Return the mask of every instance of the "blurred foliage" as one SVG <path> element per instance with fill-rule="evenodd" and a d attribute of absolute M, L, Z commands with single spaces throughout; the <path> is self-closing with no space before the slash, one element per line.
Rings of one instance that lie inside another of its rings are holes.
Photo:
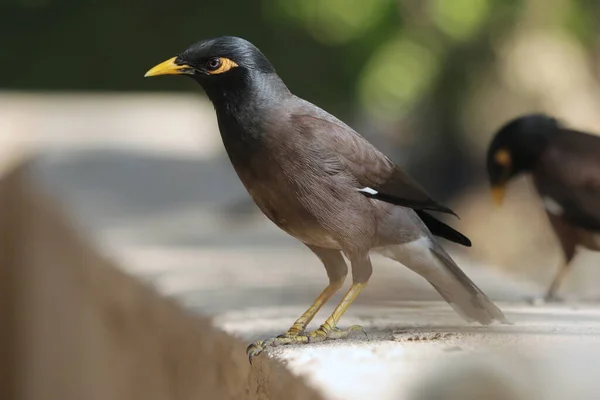
<path fill-rule="evenodd" d="M 364 70 L 360 81 L 360 99 L 367 112 L 376 118 L 383 119 L 397 116 L 399 111 L 407 107 L 421 95 L 429 90 L 438 72 L 439 65 L 436 53 L 427 47 L 398 33 L 395 37 L 389 39 L 375 51 Z"/>
<path fill-rule="evenodd" d="M 480 29 L 487 17 L 491 7 L 491 0 L 456 0 L 451 2 L 443 0 L 436 0 L 431 2 L 431 12 L 432 18 L 439 29 L 454 39 L 468 39 Z"/>
<path fill-rule="evenodd" d="M 514 28 L 515 22 L 533 7 L 542 19 L 555 8 L 558 20 L 556 28 L 565 31 L 587 48 L 595 48 L 598 34 L 597 16 L 600 9 L 597 0 L 266 0 L 235 0 L 216 2 L 181 0 L 169 2 L 150 2 L 138 0 L 3 0 L 0 4 L 0 88 L 36 90 L 199 90 L 190 81 L 175 79 L 143 80 L 142 75 L 148 68 L 180 51 L 198 39 L 225 34 L 242 36 L 256 44 L 272 61 L 278 72 L 294 92 L 353 124 L 366 120 L 373 131 L 385 131 L 391 139 L 403 138 L 406 145 L 415 134 L 406 123 L 407 118 L 418 119 L 419 134 L 438 146 L 433 151 L 443 163 L 438 170 L 467 157 L 461 154 L 461 111 L 470 89 L 494 64 L 497 54 L 491 49 Z M 452 175 L 453 186 L 461 180 Z"/>
<path fill-rule="evenodd" d="M 509 24 L 526 0 L 253 0 L 235 0 L 224 2 L 203 2 L 184 0 L 169 2 L 74 0 L 3 0 L 0 10 L 0 47 L 2 51 L 0 67 L 0 87 L 25 89 L 98 90 L 135 90 L 180 89 L 191 87 L 180 80 L 164 79 L 150 85 L 140 77 L 148 66 L 181 50 L 199 38 L 227 34 L 243 36 L 257 44 L 268 56 L 289 85 L 296 91 L 329 109 L 348 115 L 357 103 L 376 119 L 396 118 L 399 110 L 407 112 L 425 96 L 432 92 L 444 69 L 457 69 L 447 62 L 449 53 L 471 45 L 484 47 L 490 43 L 476 39 L 484 35 L 495 35 L 494 27 Z M 594 0 L 574 0 L 569 2 L 564 22 L 566 28 L 589 45 L 595 31 L 591 8 L 595 7 Z M 474 59 L 455 60 L 466 71 Z"/>
<path fill-rule="evenodd" d="M 148 90 L 189 88 L 190 84 L 166 78 L 150 85 L 140 77 L 150 65 L 181 50 L 199 38 L 225 34 L 240 35 L 256 43 L 268 56 L 292 88 L 328 108 L 346 114 L 354 108 L 353 99 L 357 98 L 376 116 L 383 117 L 403 105 L 409 105 L 430 89 L 438 71 L 443 54 L 428 48 L 428 44 L 413 40 L 415 31 L 430 30 L 432 25 L 455 40 L 466 40 L 477 32 L 493 8 L 504 7 L 505 1 L 482 0 L 424 1 L 426 11 L 415 21 L 409 8 L 422 7 L 418 1 L 404 2 L 410 6 L 405 8 L 395 0 L 240 0 L 210 3 L 186 0 L 167 2 L 72 0 L 4 0 L 0 6 L 0 47 L 2 51 L 0 67 L 0 87 L 26 89 L 93 90 Z"/>
<path fill-rule="evenodd" d="M 274 18 L 284 17 L 289 19 L 305 29 L 308 34 L 318 41 L 327 44 L 336 45 L 343 44 L 360 37 L 383 23 L 388 12 L 393 10 L 396 0 L 377 0 L 373 1 L 355 0 L 268 0 L 263 2 L 264 8 Z"/>

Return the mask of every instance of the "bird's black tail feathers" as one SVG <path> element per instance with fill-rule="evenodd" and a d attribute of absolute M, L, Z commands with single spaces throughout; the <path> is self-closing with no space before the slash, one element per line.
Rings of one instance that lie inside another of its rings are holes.
<path fill-rule="evenodd" d="M 433 235 L 441 237 L 453 242 L 467 247 L 471 247 L 471 241 L 465 236 L 459 232 L 449 226 L 438 220 L 434 217 L 426 212 L 422 210 L 415 210 L 415 211 Z"/>

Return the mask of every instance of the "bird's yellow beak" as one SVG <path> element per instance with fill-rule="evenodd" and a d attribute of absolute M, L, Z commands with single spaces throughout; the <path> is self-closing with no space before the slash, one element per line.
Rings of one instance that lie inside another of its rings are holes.
<path fill-rule="evenodd" d="M 492 187 L 491 191 L 493 200 L 496 205 L 496 206 L 500 206 L 502 204 L 505 193 L 505 186 L 502 184 L 498 185 L 496 185 Z"/>
<path fill-rule="evenodd" d="M 175 61 L 177 57 L 173 57 L 155 66 L 148 71 L 143 77 L 149 77 L 161 75 L 165 75 L 186 74 L 193 70 L 190 66 L 184 64 L 182 65 L 176 65 Z"/>

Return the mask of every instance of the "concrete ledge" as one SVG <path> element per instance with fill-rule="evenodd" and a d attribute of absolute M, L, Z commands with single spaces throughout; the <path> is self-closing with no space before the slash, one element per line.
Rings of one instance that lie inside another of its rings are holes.
<path fill-rule="evenodd" d="M 318 395 L 276 361 L 263 358 L 250 367 L 244 351 L 245 344 L 214 328 L 207 318 L 189 315 L 173 301 L 163 298 L 131 277 L 124 274 L 97 254 L 69 225 L 51 202 L 35 191 L 28 182 L 26 165 L 8 172 L 0 184 L 0 325 L 0 399 L 121 400 L 144 399 L 320 399 Z"/>
<path fill-rule="evenodd" d="M 37 150 L 76 150 L 106 148 L 143 152 L 157 156 L 176 155 L 183 157 L 211 157 L 224 154 L 213 108 L 206 97 L 193 93 L 141 93 L 103 92 L 71 93 L 4 91 L 0 89 L 0 142 L 18 142 Z M 1 147 L 0 155 L 6 151 Z"/>
<path fill-rule="evenodd" d="M 487 327 L 464 323 L 446 303 L 439 301 L 405 301 L 396 303 L 393 307 L 352 306 L 342 320 L 342 327 L 358 324 L 366 328 L 368 339 L 359 336 L 351 340 L 325 342 L 301 346 L 278 347 L 270 351 L 270 357 L 283 362 L 293 373 L 305 378 L 329 400 L 355 400 L 366 399 L 389 400 L 470 400 L 481 399 L 524 400 L 597 399 L 600 388 L 597 377 L 600 372 L 600 306 L 596 304 L 566 304 L 535 307 L 521 303 L 498 303 L 514 325 L 494 325 Z M 290 324 L 304 307 L 276 307 L 223 313 L 214 320 L 216 324 L 231 333 L 247 340 L 278 334 Z M 310 328 L 315 329 L 330 309 L 315 318 Z"/>

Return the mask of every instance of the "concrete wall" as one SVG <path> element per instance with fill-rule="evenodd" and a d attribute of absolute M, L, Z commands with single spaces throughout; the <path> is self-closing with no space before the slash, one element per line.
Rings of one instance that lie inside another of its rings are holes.
<path fill-rule="evenodd" d="M 0 183 L 0 343 L 0 399 L 30 400 L 221 399 L 319 399 L 318 395 L 306 386 L 302 380 L 291 375 L 281 364 L 263 357 L 251 368 L 244 353 L 245 344 L 212 327 L 208 318 L 188 314 L 172 301 L 164 298 L 107 262 L 72 229 L 61 211 L 29 184 L 26 166 L 18 166 L 7 173 Z"/>

